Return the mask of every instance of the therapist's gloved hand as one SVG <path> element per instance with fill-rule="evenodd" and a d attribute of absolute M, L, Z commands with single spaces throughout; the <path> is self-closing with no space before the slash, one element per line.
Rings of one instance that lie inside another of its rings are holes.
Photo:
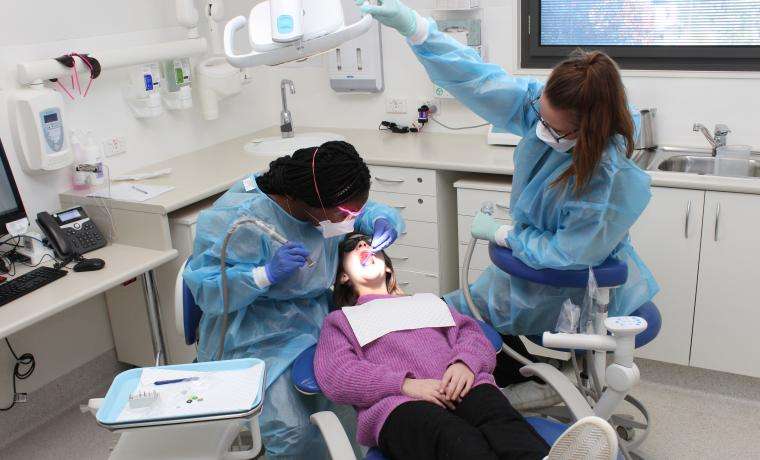
<path fill-rule="evenodd" d="M 508 247 L 506 240 L 508 234 L 512 227 L 513 226 L 499 224 L 494 218 L 489 215 L 479 211 L 476 215 L 471 226 L 471 235 L 475 238 L 492 242 L 504 247 Z"/>
<path fill-rule="evenodd" d="M 361 11 L 366 14 L 370 14 L 381 23 L 387 26 L 398 30 L 403 36 L 408 37 L 413 36 L 417 28 L 416 19 L 416 15 L 414 11 L 399 0 L 382 0 L 381 4 L 377 5 L 372 5 L 364 0 L 355 0 L 356 4 L 361 6 Z"/>
<path fill-rule="evenodd" d="M 372 243 L 372 252 L 378 252 L 383 250 L 392 244 L 397 239 L 398 234 L 391 222 L 384 218 L 377 218 L 374 223 Z"/>
<path fill-rule="evenodd" d="M 309 255 L 308 251 L 301 243 L 293 242 L 288 242 L 277 250 L 272 258 L 265 266 L 266 274 L 269 280 L 272 284 L 276 284 L 292 276 L 295 272 L 306 264 L 306 259 Z"/>

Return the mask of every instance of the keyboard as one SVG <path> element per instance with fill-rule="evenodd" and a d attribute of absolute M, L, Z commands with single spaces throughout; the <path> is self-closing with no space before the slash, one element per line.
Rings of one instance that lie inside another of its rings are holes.
<path fill-rule="evenodd" d="M 0 306 L 7 304 L 48 284 L 67 275 L 68 271 L 45 267 L 39 267 L 31 271 L 0 285 Z"/>

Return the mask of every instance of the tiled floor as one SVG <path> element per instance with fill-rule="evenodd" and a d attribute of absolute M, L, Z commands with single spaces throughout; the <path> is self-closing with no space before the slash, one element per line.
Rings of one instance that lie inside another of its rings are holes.
<path fill-rule="evenodd" d="M 684 389 L 659 383 L 643 382 L 634 390 L 634 395 L 644 402 L 652 415 L 653 431 L 641 450 L 648 459 L 741 459 L 760 458 L 760 401 L 729 397 L 713 393 Z M 73 408 L 33 433 L 21 438 L 0 452 L 0 458 L 7 460 L 52 460 L 69 459 L 86 460 L 107 458 L 111 447 L 116 443 L 117 436 L 97 426 L 91 414 L 82 414 L 78 408 Z"/>

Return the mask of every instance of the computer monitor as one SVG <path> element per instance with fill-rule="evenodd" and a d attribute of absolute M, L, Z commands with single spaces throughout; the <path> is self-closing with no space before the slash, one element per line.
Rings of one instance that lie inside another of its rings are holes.
<path fill-rule="evenodd" d="M 1 139 L 0 142 L 0 160 L 2 164 L 0 166 L 0 237 L 8 234 L 6 224 L 26 217 L 26 213 L 15 181 Z"/>

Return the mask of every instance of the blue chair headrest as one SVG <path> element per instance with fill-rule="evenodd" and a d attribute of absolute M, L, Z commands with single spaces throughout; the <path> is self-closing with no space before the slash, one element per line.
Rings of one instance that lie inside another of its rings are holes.
<path fill-rule="evenodd" d="M 493 264 L 512 276 L 536 283 L 558 287 L 571 287 L 586 288 L 588 283 L 588 269 L 577 270 L 533 269 L 514 256 L 512 250 L 492 243 L 489 246 L 489 255 Z M 628 273 L 628 268 L 626 263 L 611 257 L 600 265 L 593 268 L 598 287 L 613 287 L 625 284 Z"/>
<path fill-rule="evenodd" d="M 197 333 L 202 314 L 202 311 L 195 301 L 194 297 L 187 284 L 183 283 L 183 319 L 185 343 L 188 345 L 192 345 L 196 343 L 199 335 Z"/>

